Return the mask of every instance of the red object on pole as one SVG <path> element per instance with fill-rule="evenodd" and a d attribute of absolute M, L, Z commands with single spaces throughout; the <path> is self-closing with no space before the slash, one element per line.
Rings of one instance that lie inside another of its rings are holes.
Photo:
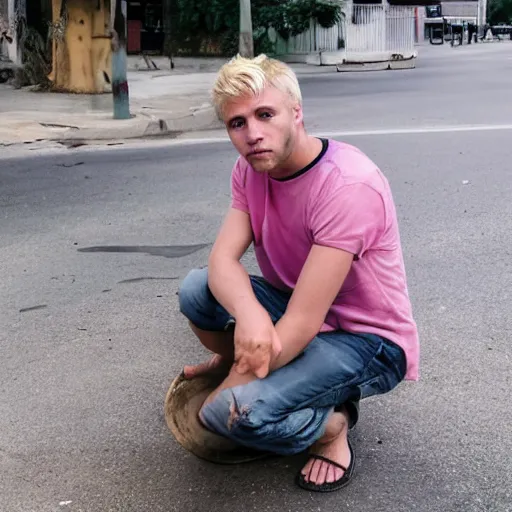
<path fill-rule="evenodd" d="M 418 6 L 414 8 L 415 28 L 415 42 L 418 43 L 420 42 L 420 26 L 419 15 L 419 11 Z"/>
<path fill-rule="evenodd" d="M 127 30 L 128 34 L 127 41 L 127 53 L 140 53 L 141 49 L 141 34 L 142 22 L 139 20 L 128 20 L 127 25 Z"/>

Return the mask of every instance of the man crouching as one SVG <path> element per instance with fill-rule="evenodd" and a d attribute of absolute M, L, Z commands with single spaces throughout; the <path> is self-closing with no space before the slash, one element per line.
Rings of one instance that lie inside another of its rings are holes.
<path fill-rule="evenodd" d="M 355 454 L 346 433 L 357 422 L 360 399 L 388 392 L 404 379 L 418 380 L 419 341 L 408 293 L 395 207 L 388 182 L 376 165 L 358 149 L 347 144 L 308 135 L 304 126 L 301 93 L 295 74 L 287 65 L 262 55 L 254 59 L 235 58 L 221 68 L 213 89 L 213 102 L 239 155 L 231 177 L 232 203 L 211 252 L 207 269 L 192 270 L 180 285 L 180 307 L 202 344 L 215 354 L 208 363 L 183 369 L 187 378 L 228 366 L 230 375 L 209 397 L 199 413 L 205 427 L 244 446 L 285 455 L 294 454 L 310 448 L 310 459 L 297 476 L 297 484 L 311 491 L 333 491 L 349 483 L 354 470 Z M 249 275 L 239 260 L 252 243 L 262 276 Z"/>

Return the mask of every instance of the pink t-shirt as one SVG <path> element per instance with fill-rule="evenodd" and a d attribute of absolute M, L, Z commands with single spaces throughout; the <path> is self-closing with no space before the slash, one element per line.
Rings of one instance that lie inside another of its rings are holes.
<path fill-rule="evenodd" d="M 341 249 L 354 254 L 354 262 L 338 295 L 327 314 L 321 332 L 342 329 L 349 332 L 378 334 L 403 347 L 407 360 L 406 380 L 419 380 L 419 341 L 408 292 L 395 207 L 388 181 L 374 163 L 357 148 L 332 140 L 324 141 L 324 150 L 312 166 L 288 179 L 281 180 L 273 179 L 268 174 L 255 172 L 244 158 L 239 157 L 232 174 L 232 207 L 249 213 L 253 232 L 255 254 L 263 276 L 266 280 L 279 289 L 290 291 L 294 288 L 312 245 L 317 244 Z"/>

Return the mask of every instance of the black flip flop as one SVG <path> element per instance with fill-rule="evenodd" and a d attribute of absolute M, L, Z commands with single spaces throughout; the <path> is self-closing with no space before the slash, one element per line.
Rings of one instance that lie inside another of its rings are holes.
<path fill-rule="evenodd" d="M 354 473 L 355 465 L 355 454 L 349 440 L 348 445 L 350 450 L 351 458 L 349 466 L 347 468 L 323 456 L 315 454 L 310 454 L 310 458 L 311 458 L 323 461 L 344 471 L 343 477 L 333 482 L 325 482 L 322 484 L 318 484 L 306 481 L 304 476 L 300 470 L 297 475 L 296 480 L 296 484 L 300 487 L 306 490 L 316 492 L 330 492 L 338 490 L 349 484 Z"/>

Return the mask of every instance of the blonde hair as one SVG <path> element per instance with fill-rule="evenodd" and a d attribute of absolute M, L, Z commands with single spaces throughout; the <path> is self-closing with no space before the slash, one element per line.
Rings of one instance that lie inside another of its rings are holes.
<path fill-rule="evenodd" d="M 281 61 L 270 58 L 263 53 L 255 58 L 245 58 L 238 55 L 222 66 L 218 74 L 212 90 L 212 102 L 219 117 L 221 117 L 224 104 L 231 99 L 238 98 L 249 95 L 257 96 L 269 85 L 289 95 L 293 102 L 302 104 L 302 97 L 300 87 L 296 75 L 290 67 Z"/>

